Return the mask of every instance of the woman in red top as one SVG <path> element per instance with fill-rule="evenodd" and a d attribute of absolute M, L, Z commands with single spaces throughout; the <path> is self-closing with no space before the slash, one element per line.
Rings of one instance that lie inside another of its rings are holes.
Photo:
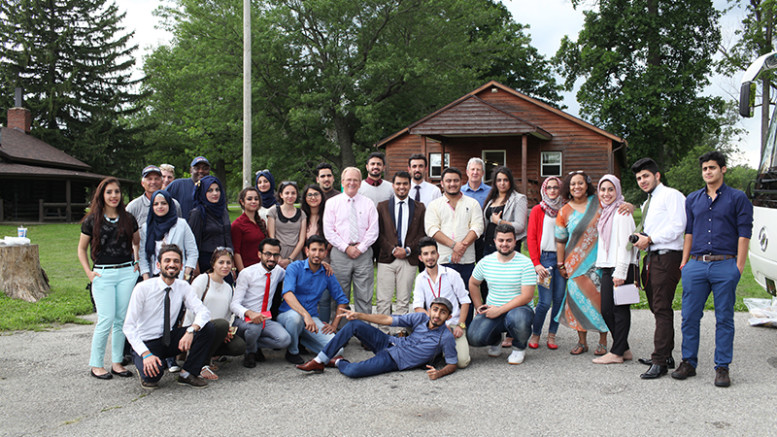
<path fill-rule="evenodd" d="M 239 202 L 244 212 L 231 224 L 231 233 L 234 250 L 234 261 L 238 272 L 249 266 L 260 262 L 258 251 L 258 245 L 267 235 L 266 225 L 258 213 L 259 209 L 262 205 L 260 192 L 254 187 L 249 187 L 242 190 L 239 195 Z"/>
<path fill-rule="evenodd" d="M 542 183 L 541 190 L 542 201 L 531 210 L 528 226 L 527 243 L 529 254 L 538 276 L 539 301 L 535 313 L 532 329 L 532 334 L 528 342 L 529 347 L 535 349 L 539 347 L 540 336 L 547 312 L 552 307 L 547 343 L 548 349 L 557 349 L 555 338 L 559 324 L 556 320 L 556 316 L 560 310 L 566 286 L 566 280 L 557 268 L 557 259 L 555 239 L 555 225 L 557 213 L 564 204 L 563 199 L 560 195 L 561 181 L 558 177 L 549 177 Z M 542 286 L 544 281 L 548 286 Z M 550 277 L 550 284 L 546 283 Z"/>

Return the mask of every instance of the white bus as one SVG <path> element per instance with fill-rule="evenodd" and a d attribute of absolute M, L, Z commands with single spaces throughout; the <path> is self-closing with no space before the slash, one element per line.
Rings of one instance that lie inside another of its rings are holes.
<path fill-rule="evenodd" d="M 777 289 L 774 284 L 777 279 L 777 136 L 777 104 L 771 118 L 766 141 L 762 146 L 760 162 L 756 179 L 748 185 L 747 193 L 754 206 L 753 234 L 750 242 L 749 251 L 750 263 L 755 280 L 771 294 L 777 297 Z M 741 82 L 739 108 L 741 116 L 752 117 L 755 105 L 756 85 L 760 73 L 777 70 L 777 52 L 772 52 L 759 58 L 747 68 Z"/>

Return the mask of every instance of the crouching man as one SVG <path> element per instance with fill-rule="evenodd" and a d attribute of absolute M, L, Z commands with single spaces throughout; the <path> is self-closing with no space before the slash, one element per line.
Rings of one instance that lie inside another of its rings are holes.
<path fill-rule="evenodd" d="M 156 388 L 163 374 L 163 359 L 175 356 L 183 352 L 189 352 L 182 371 L 177 380 L 181 384 L 200 388 L 207 386 L 207 381 L 199 376 L 201 370 L 208 360 L 212 339 L 212 325 L 208 323 L 210 319 L 210 313 L 187 282 L 177 278 L 182 266 L 182 251 L 175 245 L 163 245 L 159 251 L 158 266 L 160 270 L 160 276 L 140 283 L 135 287 L 131 296 L 123 329 L 127 339 L 133 348 L 132 356 L 139 373 L 142 387 L 148 389 Z M 194 321 L 190 327 L 175 327 L 182 304 L 195 315 Z"/>
<path fill-rule="evenodd" d="M 345 375 L 352 378 L 357 378 L 410 369 L 425 365 L 430 379 L 434 380 L 454 372 L 457 367 L 457 356 L 454 336 L 445 324 L 451 316 L 452 304 L 447 298 L 437 297 L 431 304 L 428 315 L 424 313 L 414 313 L 402 315 L 364 314 L 343 309 L 339 310 L 349 321 L 314 359 L 296 367 L 302 371 L 322 373 L 325 366 L 336 367 Z M 334 356 L 354 335 L 375 353 L 374 357 L 362 362 L 352 363 L 339 356 Z M 412 328 L 412 334 L 407 337 L 393 337 L 369 325 L 369 323 Z M 428 364 L 442 352 L 446 365 L 439 370 Z"/>

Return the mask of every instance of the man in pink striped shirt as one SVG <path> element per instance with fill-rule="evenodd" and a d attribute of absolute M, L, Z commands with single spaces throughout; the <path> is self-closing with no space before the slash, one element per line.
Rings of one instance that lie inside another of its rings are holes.
<path fill-rule="evenodd" d="M 347 296 L 353 283 L 353 300 L 356 312 L 372 314 L 373 280 L 372 245 L 377 239 L 379 231 L 377 210 L 372 200 L 358 193 L 361 182 L 361 171 L 354 167 L 348 167 L 343 170 L 341 177 L 343 193 L 334 197 L 327 202 L 323 220 L 324 234 L 328 242 L 332 244 L 331 263 L 334 274 Z"/>

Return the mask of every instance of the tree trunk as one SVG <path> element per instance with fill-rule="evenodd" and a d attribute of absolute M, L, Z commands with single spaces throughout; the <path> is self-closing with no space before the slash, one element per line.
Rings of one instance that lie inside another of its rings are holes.
<path fill-rule="evenodd" d="M 333 117 L 335 128 L 336 139 L 340 147 L 340 155 L 342 162 L 342 168 L 350 166 L 356 166 L 355 156 L 353 146 L 351 131 L 346 117 L 339 115 L 335 113 Z"/>
<path fill-rule="evenodd" d="M 26 245 L 24 246 L 0 246 L 0 287 L 7 297 L 22 299 L 29 302 L 35 302 L 48 295 L 50 288 L 46 274 L 40 267 L 38 245 Z"/>

